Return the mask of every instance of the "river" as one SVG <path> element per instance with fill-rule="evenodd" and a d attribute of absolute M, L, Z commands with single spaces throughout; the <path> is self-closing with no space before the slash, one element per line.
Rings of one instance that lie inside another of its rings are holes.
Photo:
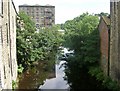
<path fill-rule="evenodd" d="M 39 87 L 39 89 L 68 89 L 69 88 L 69 84 L 68 86 L 67 81 L 64 80 L 65 73 L 64 72 L 64 67 L 65 66 L 61 65 L 65 63 L 65 61 L 60 61 L 60 63 L 55 65 L 56 67 L 55 66 L 56 70 L 55 73 L 56 71 L 56 77 L 51 79 L 46 79 L 44 84 Z"/>
<path fill-rule="evenodd" d="M 40 64 L 32 69 L 28 70 L 25 72 L 20 76 L 19 85 L 19 89 L 39 89 L 43 90 L 48 89 L 62 89 L 66 90 L 65 89 L 67 90 L 69 87 L 70 86 L 66 83 L 68 82 L 64 80 L 65 73 L 64 72 L 64 65 L 62 65 L 66 62 L 64 61 L 59 61 L 61 62 L 56 62 L 54 69 L 51 71 L 45 71 L 42 66 L 41 64 Z"/>
<path fill-rule="evenodd" d="M 102 89 L 103 90 L 109 90 L 102 86 L 101 82 L 96 80 L 96 78 L 91 76 L 85 69 L 80 69 L 80 68 L 78 64 L 80 63 L 75 63 L 75 60 L 68 62 L 61 60 L 57 60 L 59 59 L 57 57 L 56 63 L 50 67 L 44 67 L 49 64 L 48 62 L 52 63 L 51 62 L 53 61 L 48 61 L 47 64 L 42 62 L 39 63 L 31 69 L 30 69 L 26 71 L 22 74 L 19 77 L 19 84 L 18 89 L 36 89 L 38 91 L 45 91 L 50 90 L 52 91 L 57 89 L 57 91 L 61 90 L 64 91 L 78 91 L 78 89 L 84 90 L 88 90 L 92 89 L 93 91 Z M 68 73 L 66 73 L 63 71 L 65 70 L 64 63 L 66 62 L 66 64 L 68 64 L 66 72 Z M 73 62 L 71 66 L 70 62 Z M 64 76 L 65 78 L 67 80 L 64 80 Z M 60 55 L 59 56 L 60 58 Z"/>

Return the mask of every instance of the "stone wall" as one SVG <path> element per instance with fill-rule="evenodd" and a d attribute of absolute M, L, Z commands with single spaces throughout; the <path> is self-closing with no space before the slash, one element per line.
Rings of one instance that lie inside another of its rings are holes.
<path fill-rule="evenodd" d="M 0 66 L 2 69 L 0 70 L 3 75 L 1 75 L 1 79 L 3 79 L 3 83 L 2 81 L 3 87 L 1 88 L 6 89 L 12 89 L 12 80 L 16 80 L 17 76 L 17 69 L 16 54 L 16 14 L 17 16 L 16 11 L 14 5 L 12 1 L 13 0 L 3 0 L 2 5 L 3 12 L 2 13 L 2 19 L 1 23 L 2 29 L 1 27 L 1 32 L 2 38 L 1 36 L 2 41 L 1 44 L 2 42 L 1 47 L 2 50 L 1 55 L 1 59 L 3 60 L 1 60 L 3 64 L 0 64 Z"/>
<path fill-rule="evenodd" d="M 2 16 L 0 16 L 0 91 L 4 86 L 4 78 L 3 78 L 4 76 L 3 71 L 4 73 L 3 68 L 2 53 Z"/>
<path fill-rule="evenodd" d="M 120 63 L 120 2 L 111 2 L 110 4 L 110 8 L 111 20 L 111 24 L 110 39 L 110 75 L 114 80 L 119 81 L 120 81 L 120 67 L 119 69 Z"/>
<path fill-rule="evenodd" d="M 13 3 L 11 1 L 10 4 L 10 18 L 9 16 L 10 20 L 10 52 L 11 58 L 10 56 L 11 64 L 11 70 L 12 80 L 16 80 L 17 76 L 17 67 L 16 54 L 16 19 L 17 17 L 15 8 Z"/>

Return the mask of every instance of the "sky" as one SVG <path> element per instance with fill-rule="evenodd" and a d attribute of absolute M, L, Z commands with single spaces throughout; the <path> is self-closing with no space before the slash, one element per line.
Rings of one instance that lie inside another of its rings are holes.
<path fill-rule="evenodd" d="M 81 15 L 82 14 L 87 12 L 91 14 L 97 14 L 102 12 L 109 13 L 110 13 L 110 0 L 13 0 L 14 3 L 17 10 L 18 11 L 19 11 L 18 6 L 21 5 L 25 4 L 32 5 L 38 4 L 41 5 L 45 5 L 49 4 L 55 6 L 55 23 L 58 24 L 65 23 L 65 21 L 74 19 L 76 17 Z"/>

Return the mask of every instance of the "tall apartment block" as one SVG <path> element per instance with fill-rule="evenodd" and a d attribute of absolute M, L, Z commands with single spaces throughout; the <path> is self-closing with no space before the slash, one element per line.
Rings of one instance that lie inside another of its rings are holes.
<path fill-rule="evenodd" d="M 55 24 L 55 6 L 47 5 L 43 6 L 39 5 L 20 5 L 19 8 L 19 12 L 23 11 L 32 18 L 32 19 L 35 23 L 36 24 L 36 28 L 50 27 Z"/>

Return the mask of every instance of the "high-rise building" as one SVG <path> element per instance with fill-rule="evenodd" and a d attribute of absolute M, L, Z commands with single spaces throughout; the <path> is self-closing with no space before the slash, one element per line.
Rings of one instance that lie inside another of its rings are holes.
<path fill-rule="evenodd" d="M 35 22 L 36 26 L 36 28 L 50 27 L 55 24 L 55 6 L 47 5 L 43 6 L 39 5 L 20 5 L 19 8 L 19 12 L 23 11 L 24 12 L 31 17 L 34 22 Z"/>

